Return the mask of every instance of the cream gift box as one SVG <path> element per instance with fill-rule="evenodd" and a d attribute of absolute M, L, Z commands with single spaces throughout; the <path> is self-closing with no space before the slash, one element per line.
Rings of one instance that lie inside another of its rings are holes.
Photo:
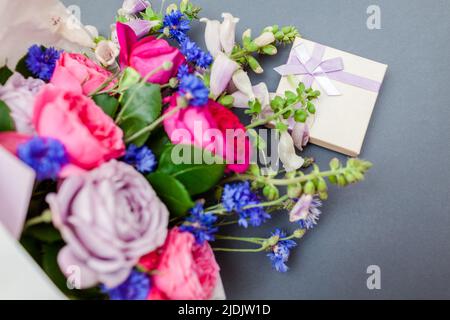
<path fill-rule="evenodd" d="M 387 65 L 376 62 L 342 51 L 321 45 L 305 39 L 297 38 L 293 45 L 287 64 L 274 69 L 283 76 L 276 93 L 282 95 L 286 91 L 294 91 L 300 81 L 313 88 L 321 91 L 321 95 L 315 103 L 316 107 L 316 112 L 310 124 L 310 142 L 317 145 L 351 156 L 359 156 L 371 116 L 387 69 Z"/>

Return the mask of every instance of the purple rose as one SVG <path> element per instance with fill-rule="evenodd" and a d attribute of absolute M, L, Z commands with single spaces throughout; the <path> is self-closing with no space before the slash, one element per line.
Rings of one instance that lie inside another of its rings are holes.
<path fill-rule="evenodd" d="M 35 134 L 35 130 L 32 124 L 32 118 L 33 114 L 35 97 L 45 83 L 41 80 L 32 78 L 25 79 L 22 75 L 15 73 L 8 80 L 4 86 L 0 86 L 0 100 L 4 101 L 11 111 L 11 116 L 15 123 L 17 133 L 18 132 L 26 134 Z"/>
<path fill-rule="evenodd" d="M 68 276 L 78 268 L 80 277 L 79 282 L 80 288 L 87 288 L 95 285 L 100 282 L 111 288 L 115 287 L 125 281 L 140 257 L 163 245 L 167 235 L 169 212 L 146 179 L 132 167 L 124 163 L 113 160 L 84 175 L 70 177 L 63 182 L 57 194 L 50 194 L 47 198 L 53 217 L 53 222 L 55 226 L 61 233 L 67 245 L 59 252 L 58 262 L 62 271 Z"/>

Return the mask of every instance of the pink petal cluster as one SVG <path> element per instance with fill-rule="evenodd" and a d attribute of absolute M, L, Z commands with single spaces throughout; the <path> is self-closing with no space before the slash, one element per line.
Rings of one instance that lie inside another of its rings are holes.
<path fill-rule="evenodd" d="M 118 158 L 125 153 L 125 146 L 123 142 L 123 133 L 121 129 L 115 125 L 114 121 L 104 113 L 102 109 L 95 104 L 93 100 L 81 94 L 71 91 L 66 91 L 49 84 L 44 87 L 36 98 L 34 109 L 33 124 L 37 132 L 40 136 L 49 137 L 57 139 L 64 144 L 69 155 L 69 159 L 71 164 L 82 169 L 89 170 L 95 168 L 104 163 L 112 159 Z M 72 166 L 68 165 L 64 170 L 70 170 Z"/>
<path fill-rule="evenodd" d="M 174 144 L 184 144 L 193 145 L 202 148 L 222 157 L 226 160 L 228 170 L 238 173 L 244 173 L 248 169 L 251 158 L 251 145 L 244 126 L 233 112 L 216 102 L 210 99 L 207 105 L 201 108 L 191 106 L 183 109 L 174 115 L 167 118 L 164 122 L 164 128 L 169 137 Z M 170 112 L 176 107 L 177 101 L 177 96 L 175 95 L 170 98 L 170 106 L 166 112 Z"/>
<path fill-rule="evenodd" d="M 53 75 L 50 82 L 59 88 L 71 91 L 83 93 L 85 96 L 93 93 L 111 78 L 112 73 L 98 65 L 84 55 L 75 53 L 62 53 L 62 54 L 56 65 Z M 104 89 L 107 90 L 114 86 L 115 81 L 111 81 Z"/>
<path fill-rule="evenodd" d="M 178 228 L 173 228 L 168 235 L 165 244 L 160 250 L 159 260 L 153 278 L 153 287 L 148 299 L 157 300 L 163 300 L 167 299 L 176 300 L 203 300 L 211 298 L 217 283 L 220 269 L 215 259 L 214 254 L 209 244 L 206 242 L 202 245 L 196 244 L 194 236 L 186 232 L 180 232 Z M 154 259 L 154 254 L 149 255 L 141 258 L 140 264 L 148 264 L 148 259 Z"/>
<path fill-rule="evenodd" d="M 143 39 L 139 40 L 133 29 L 127 25 L 118 22 L 116 26 L 118 40 L 121 48 L 119 57 L 121 68 L 131 67 L 138 71 L 142 77 L 146 77 L 157 68 L 162 66 L 166 62 L 172 62 L 172 68 L 169 70 L 162 70 L 147 78 L 148 82 L 160 84 L 167 84 L 171 78 L 176 76 L 178 71 L 179 66 L 183 64 L 186 60 L 182 53 L 176 48 L 169 45 L 167 41 L 150 36 Z"/>

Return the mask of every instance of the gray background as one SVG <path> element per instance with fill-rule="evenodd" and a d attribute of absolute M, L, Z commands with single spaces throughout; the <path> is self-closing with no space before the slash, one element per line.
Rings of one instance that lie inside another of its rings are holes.
<path fill-rule="evenodd" d="M 204 8 L 202 16 L 219 19 L 222 12 L 230 12 L 241 18 L 238 34 L 248 27 L 258 32 L 268 24 L 295 25 L 306 38 L 388 64 L 389 68 L 372 120 L 361 156 L 372 161 L 375 165 L 364 183 L 339 190 L 333 188 L 323 208 L 323 214 L 318 227 L 308 234 L 294 251 L 289 262 L 290 270 L 287 274 L 279 274 L 271 270 L 268 258 L 263 254 L 218 254 L 228 299 L 385 299 L 450 298 L 450 210 L 449 206 L 450 114 L 450 0 L 421 1 L 417 0 L 377 1 L 371 0 L 198 0 L 195 2 Z M 106 35 L 122 0 L 64 0 L 66 4 L 80 5 L 82 23 L 96 25 Z M 289 48 L 284 48 L 276 57 L 262 60 L 266 73 L 253 81 L 265 80 L 271 90 L 275 90 L 280 77 L 270 69 L 286 61 Z M 371 31 L 366 28 L 366 8 L 372 4 L 380 5 L 382 15 L 382 29 Z M 380 265 L 382 290 L 368 290 L 366 286 L 366 268 L 370 265 Z M 319 147 L 309 146 L 304 154 L 314 156 L 324 167 L 333 156 L 344 157 Z M 280 213 L 273 218 L 270 226 L 247 231 L 253 235 L 265 235 L 275 226 L 288 226 L 286 214 Z M 203 41 L 203 25 L 199 23 L 191 32 L 192 38 Z M 233 234 L 243 234 L 242 230 L 232 229 Z M 159 9 L 159 1 L 153 1 L 155 7 Z"/>

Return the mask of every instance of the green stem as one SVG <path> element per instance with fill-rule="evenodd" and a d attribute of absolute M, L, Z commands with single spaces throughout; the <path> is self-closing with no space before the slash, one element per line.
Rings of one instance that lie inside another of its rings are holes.
<path fill-rule="evenodd" d="M 288 111 L 292 110 L 293 106 L 297 104 L 299 102 L 296 102 L 292 104 L 274 114 L 273 115 L 268 117 L 254 122 L 246 126 L 247 131 L 249 129 L 250 129 L 269 123 L 269 122 L 278 118 Z"/>
<path fill-rule="evenodd" d="M 51 223 L 52 219 L 52 215 L 50 211 L 49 210 L 45 210 L 41 215 L 31 219 L 26 222 L 24 229 L 26 229 L 39 224 L 46 223 Z"/>
<path fill-rule="evenodd" d="M 305 182 L 312 180 L 312 179 L 321 177 L 323 178 L 340 174 L 344 174 L 346 170 L 345 167 L 337 170 L 332 170 L 320 172 L 313 172 L 307 175 L 289 179 L 277 179 L 265 177 L 259 177 L 247 174 L 241 175 L 236 175 L 227 179 L 223 180 L 223 183 L 248 180 L 253 181 L 258 181 L 262 183 L 270 184 L 279 186 L 283 186 Z"/>
<path fill-rule="evenodd" d="M 157 128 L 164 120 L 180 111 L 183 108 L 180 106 L 178 106 L 171 110 L 171 111 L 167 112 L 160 117 L 151 124 L 149 126 L 145 127 L 130 137 L 125 140 L 126 144 L 140 137 L 145 134 L 150 132 Z"/>
<path fill-rule="evenodd" d="M 265 248 L 261 247 L 262 248 L 254 249 L 241 249 L 223 248 L 213 248 L 213 251 L 220 252 L 235 252 L 250 253 L 254 253 L 261 252 L 265 250 Z"/>
<path fill-rule="evenodd" d="M 267 207 L 274 206 L 280 204 L 285 201 L 289 199 L 290 198 L 286 195 L 283 196 L 279 198 L 279 199 L 268 202 L 259 203 L 259 204 L 250 205 L 243 207 L 244 210 L 247 209 L 255 208 L 260 207 Z"/>
<path fill-rule="evenodd" d="M 226 240 L 239 241 L 252 243 L 257 244 L 263 244 L 261 243 L 267 239 L 264 238 L 255 238 L 239 237 L 227 236 L 219 235 L 215 235 L 215 238 L 219 240 Z"/>
<path fill-rule="evenodd" d="M 88 95 L 91 97 L 92 97 L 98 94 L 106 88 L 107 88 L 112 81 L 113 80 L 121 73 L 119 72 L 115 74 L 114 74 L 110 77 L 106 79 L 104 83 L 101 84 L 95 91 Z"/>

